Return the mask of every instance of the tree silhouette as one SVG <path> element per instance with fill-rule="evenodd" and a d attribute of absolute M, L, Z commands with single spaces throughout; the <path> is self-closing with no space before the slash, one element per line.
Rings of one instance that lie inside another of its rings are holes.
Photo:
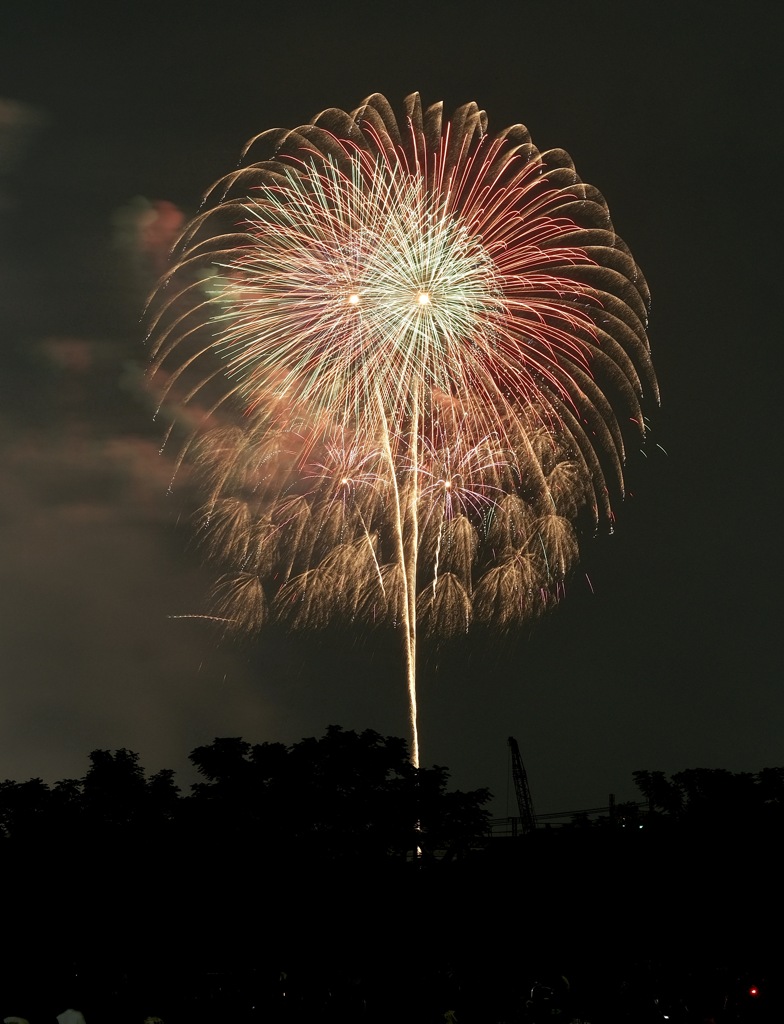
<path fill-rule="evenodd" d="M 323 738 L 306 738 L 288 748 L 280 744 L 252 745 L 238 738 L 218 739 L 193 751 L 190 758 L 206 782 L 195 783 L 191 797 L 195 819 L 208 824 L 213 834 L 279 849 L 283 845 L 290 854 L 320 861 L 402 859 L 418 848 L 432 857 L 445 850 L 450 858 L 471 848 L 487 834 L 487 814 L 481 807 L 490 798 L 486 789 L 468 793 L 447 793 L 448 771 L 442 768 L 414 769 L 410 763 L 405 741 L 368 730 L 359 733 L 331 725 Z"/>
<path fill-rule="evenodd" d="M 682 810 L 683 800 L 683 795 L 677 784 L 667 779 L 665 773 L 658 771 L 634 771 L 632 775 L 637 786 L 648 801 L 650 811 L 659 810 L 676 818 Z"/>
<path fill-rule="evenodd" d="M 417 769 L 411 766 L 405 741 L 368 730 L 359 733 L 331 725 L 322 738 L 308 737 L 288 747 L 279 743 L 252 744 L 240 738 L 218 738 L 193 750 L 189 758 L 202 778 L 182 797 L 169 768 L 147 778 L 136 753 L 123 748 L 113 752 L 97 748 L 90 753 L 88 770 L 82 780 L 64 780 L 50 787 L 40 779 L 0 782 L 0 837 L 21 844 L 64 842 L 81 850 L 124 849 L 129 856 L 164 840 L 225 857 L 285 861 L 374 863 L 408 859 L 417 849 L 424 861 L 459 858 L 486 839 L 488 790 L 448 792 L 448 770 L 438 766 Z"/>
<path fill-rule="evenodd" d="M 733 773 L 725 769 L 693 768 L 674 773 L 669 779 L 662 771 L 636 771 L 632 773 L 636 784 L 648 801 L 650 813 L 663 822 L 678 823 L 693 830 L 725 828 L 738 830 L 742 828 L 770 826 L 784 827 L 784 768 L 766 768 L 755 774 L 747 772 Z"/>

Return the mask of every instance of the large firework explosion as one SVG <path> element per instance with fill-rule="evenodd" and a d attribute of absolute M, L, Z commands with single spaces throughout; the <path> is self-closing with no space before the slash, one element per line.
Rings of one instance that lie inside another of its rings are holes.
<path fill-rule="evenodd" d="M 178 258 L 155 298 L 153 371 L 166 399 L 198 420 L 187 443 L 207 487 L 200 527 L 224 573 L 217 587 L 215 617 L 235 630 L 258 631 L 271 616 L 294 628 L 323 626 L 337 619 L 394 624 L 403 633 L 414 765 L 418 764 L 416 654 L 419 632 L 446 637 L 477 623 L 511 631 L 555 604 L 578 557 L 577 535 L 612 522 L 611 497 L 623 494 L 624 435 L 644 435 L 641 398 L 657 394 L 646 331 L 649 295 L 642 273 L 614 231 L 603 196 L 579 179 L 565 151 L 538 152 L 521 124 L 489 136 L 486 115 L 472 102 L 444 122 L 440 103 L 423 111 L 418 93 L 407 98 L 399 121 L 384 96 L 375 94 L 352 113 L 330 108 L 299 129 L 265 131 L 248 143 L 241 167 L 214 185 L 178 246 Z"/>

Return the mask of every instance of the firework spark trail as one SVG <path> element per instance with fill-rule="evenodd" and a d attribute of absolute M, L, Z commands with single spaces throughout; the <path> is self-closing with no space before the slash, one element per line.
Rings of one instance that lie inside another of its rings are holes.
<path fill-rule="evenodd" d="M 260 156 L 218 182 L 180 241 L 179 258 L 160 287 L 152 307 L 153 372 L 168 407 L 193 406 L 210 426 L 188 441 L 208 489 L 201 527 L 224 574 L 218 586 L 216 616 L 238 629 L 256 631 L 272 616 L 295 628 L 324 626 L 335 619 L 391 623 L 403 632 L 414 765 L 418 764 L 416 663 L 419 632 L 444 637 L 479 624 L 510 631 L 556 602 L 578 557 L 577 534 L 612 522 L 610 495 L 623 492 L 624 441 L 630 424 L 643 424 L 642 390 L 657 399 L 647 337 L 648 288 L 628 249 L 615 233 L 602 195 L 579 179 L 564 151 L 538 152 L 521 124 L 489 137 L 485 113 L 469 103 L 444 122 L 440 104 L 423 110 L 417 93 L 407 98 L 401 121 L 378 93 L 351 114 L 331 108 L 297 129 L 262 132 L 245 150 Z"/>

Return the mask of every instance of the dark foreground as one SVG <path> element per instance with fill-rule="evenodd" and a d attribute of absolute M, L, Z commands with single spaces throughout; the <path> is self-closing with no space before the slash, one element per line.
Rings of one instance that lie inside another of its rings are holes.
<path fill-rule="evenodd" d="M 149 1016 L 174 1024 L 311 1021 L 444 1022 L 451 1010 L 458 1024 L 551 1020 L 644 1023 L 648 1021 L 783 1021 L 780 848 L 777 837 L 716 834 L 676 838 L 590 832 L 582 834 L 538 834 L 515 840 L 493 840 L 487 850 L 457 863 L 324 866 L 298 860 L 296 852 L 273 848 L 262 857 L 223 847 L 213 838 L 192 849 L 60 850 L 21 857 L 5 849 L 5 949 L 0 1018 L 14 1013 L 38 1024 L 72 1006 L 82 1010 L 88 1024 L 141 1024 Z"/>

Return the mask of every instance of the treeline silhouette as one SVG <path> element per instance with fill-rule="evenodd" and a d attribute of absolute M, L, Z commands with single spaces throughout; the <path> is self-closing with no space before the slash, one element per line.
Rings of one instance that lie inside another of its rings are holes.
<path fill-rule="evenodd" d="M 463 856 L 483 841 L 488 829 L 487 788 L 467 793 L 447 790 L 449 770 L 438 766 L 416 769 L 411 765 L 405 741 L 368 730 L 359 733 L 332 726 L 321 739 L 307 738 L 288 747 L 280 743 L 251 744 L 240 738 L 219 738 L 192 751 L 190 760 L 202 778 L 185 796 L 176 784 L 173 770 L 165 769 L 147 778 L 136 753 L 126 749 L 92 751 L 84 778 L 59 781 L 50 787 L 39 778 L 20 783 L 8 780 L 0 784 L 0 834 L 6 846 L 28 849 L 41 844 L 113 848 L 127 852 L 197 843 L 215 856 L 228 849 L 259 861 L 301 861 L 316 865 L 345 862 L 368 864 L 415 859 L 421 864 Z"/>
<path fill-rule="evenodd" d="M 199 779 L 184 793 L 168 768 L 148 776 L 132 750 L 92 751 L 85 776 L 48 785 L 39 779 L 0 783 L 0 854 L 6 945 L 0 977 L 1 1016 L 18 1012 L 32 1023 L 51 1019 L 69 1003 L 81 1009 L 89 1023 L 137 1024 L 156 1015 L 168 1024 L 231 1021 L 439 1022 L 455 1010 L 459 1024 L 535 1020 L 524 1008 L 533 986 L 544 978 L 569 977 L 574 1018 L 640 1023 L 642 979 L 700 993 L 705 1005 L 753 976 L 764 984 L 770 1021 L 783 1019 L 780 979 L 784 950 L 776 927 L 782 908 L 781 866 L 784 769 L 765 769 L 755 775 L 697 768 L 674 774 L 635 772 L 643 803 L 619 805 L 613 817 L 508 839 L 490 839 L 486 789 L 451 791 L 446 767 L 412 768 L 404 740 L 334 727 L 323 736 L 287 745 L 221 738 L 190 753 Z"/>
<path fill-rule="evenodd" d="M 766 828 L 781 829 L 784 824 L 784 767 L 772 767 L 753 773 L 745 772 L 733 773 L 725 769 L 689 769 L 667 776 L 664 772 L 643 770 L 632 772 L 634 781 L 647 802 L 650 821 L 682 825 L 691 829 L 720 827 L 741 830 L 756 826 Z"/>
<path fill-rule="evenodd" d="M 374 1022 L 444 1018 L 430 1006 L 446 969 L 446 935 L 432 947 L 460 881 L 455 873 L 486 840 L 488 790 L 450 791 L 446 767 L 412 768 L 405 741 L 370 731 L 352 732 L 334 726 L 322 738 L 306 738 L 291 746 L 220 737 L 190 753 L 200 780 L 183 793 L 169 769 L 148 776 L 133 750 L 93 750 L 85 776 L 48 785 L 40 779 L 0 783 L 0 874 L 3 880 L 3 916 L 10 941 L 0 967 L 0 1017 L 15 1012 L 32 1022 L 51 1019 L 68 1004 L 81 1008 L 88 1022 L 136 1023 L 158 1015 L 168 1024 L 229 1019 L 235 1021 L 353 1020 L 370 999 Z M 466 889 L 461 917 L 474 917 Z"/>
<path fill-rule="evenodd" d="M 717 831 L 730 830 L 737 839 L 743 833 L 755 832 L 784 833 L 784 768 L 772 767 L 753 773 L 747 772 L 733 773 L 725 769 L 688 769 L 668 776 L 662 771 L 638 770 L 631 774 L 644 799 L 639 802 L 618 803 L 610 812 L 593 818 L 585 812 L 577 812 L 563 828 L 569 829 L 646 828 L 671 836 L 707 836 Z"/>

